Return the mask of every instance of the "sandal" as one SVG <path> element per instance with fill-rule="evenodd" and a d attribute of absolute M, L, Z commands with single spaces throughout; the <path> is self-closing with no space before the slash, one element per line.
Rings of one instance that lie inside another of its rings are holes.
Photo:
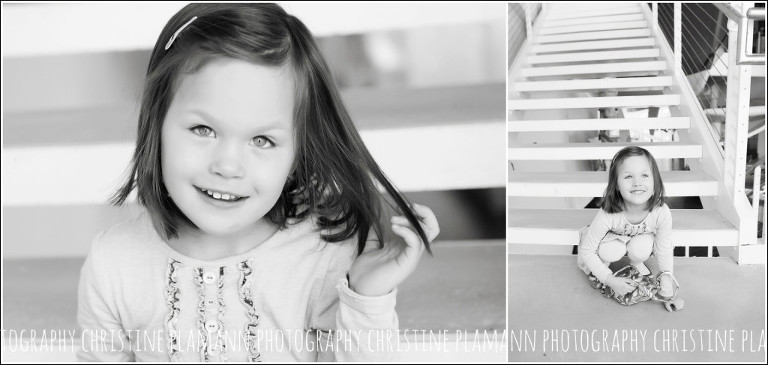
<path fill-rule="evenodd" d="M 666 309 L 671 312 L 682 310 L 684 307 L 684 300 L 681 298 L 677 298 L 678 288 L 679 290 L 679 284 L 674 276 L 671 272 L 666 271 L 661 273 L 660 273 L 656 279 L 656 283 L 657 289 L 653 296 L 653 300 L 660 301 L 664 303 Z M 669 275 L 673 281 L 674 287 L 672 295 L 668 296 L 664 296 L 660 294 L 661 288 L 661 277 L 665 275 Z"/>

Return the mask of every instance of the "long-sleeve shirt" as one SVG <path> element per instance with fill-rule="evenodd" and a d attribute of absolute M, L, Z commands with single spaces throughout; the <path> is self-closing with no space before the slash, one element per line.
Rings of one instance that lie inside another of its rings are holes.
<path fill-rule="evenodd" d="M 672 219 L 668 205 L 664 204 L 651 210 L 642 222 L 635 224 L 630 223 L 622 213 L 607 213 L 601 208 L 580 241 L 577 265 L 587 274 L 591 273 L 603 284 L 612 273 L 610 269 L 603 264 L 597 253 L 598 248 L 601 242 L 611 239 L 618 239 L 627 242 L 633 236 L 649 233 L 654 235 L 653 251 L 660 271 L 673 271 L 673 251 L 674 247 L 671 241 Z"/>
<path fill-rule="evenodd" d="M 386 348 L 396 346 L 398 321 L 395 311 L 396 290 L 379 297 L 364 297 L 351 290 L 346 280 L 347 272 L 356 256 L 356 237 L 344 242 L 330 243 L 323 241 L 311 218 L 279 231 L 257 247 L 243 254 L 214 261 L 202 261 L 185 256 L 168 246 L 154 230 L 149 215 L 145 212 L 136 218 L 117 225 L 96 237 L 81 272 L 78 296 L 78 322 L 83 332 L 84 341 L 77 355 L 81 361 L 246 361 L 250 358 L 265 361 L 388 361 L 395 355 Z"/>

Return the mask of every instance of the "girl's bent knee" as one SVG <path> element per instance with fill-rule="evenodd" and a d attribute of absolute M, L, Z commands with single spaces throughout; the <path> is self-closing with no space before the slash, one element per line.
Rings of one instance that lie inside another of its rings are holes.
<path fill-rule="evenodd" d="M 614 262 L 620 260 L 626 253 L 626 247 L 624 243 L 618 240 L 614 240 L 610 241 L 601 243 L 598 249 L 598 255 L 603 262 Z"/>
<path fill-rule="evenodd" d="M 652 252 L 653 247 L 654 239 L 653 235 L 649 234 L 643 234 L 634 237 L 627 243 L 626 247 L 628 256 L 631 262 L 641 262 L 647 260 L 650 256 Z"/>

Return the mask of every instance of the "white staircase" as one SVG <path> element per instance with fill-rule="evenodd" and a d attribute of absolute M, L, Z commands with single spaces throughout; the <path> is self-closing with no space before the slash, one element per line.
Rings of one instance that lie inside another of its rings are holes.
<path fill-rule="evenodd" d="M 549 4 L 540 14 L 525 46 L 521 49 L 510 70 L 508 112 L 509 205 L 507 239 L 511 251 L 514 244 L 578 245 L 578 231 L 595 217 L 596 209 L 581 209 L 591 198 L 601 196 L 607 184 L 607 172 L 590 172 L 585 160 L 610 160 L 617 151 L 628 145 L 638 145 L 649 150 L 658 160 L 677 159 L 699 160 L 706 150 L 694 142 L 591 143 L 586 140 L 586 131 L 621 130 L 675 129 L 682 135 L 691 127 L 691 118 L 680 114 L 681 96 L 672 92 L 676 80 L 657 44 L 657 40 L 640 4 Z M 675 246 L 738 246 L 738 230 L 715 210 L 675 209 L 672 213 Z M 717 197 L 719 180 L 702 171 L 662 171 L 667 197 L 688 196 Z M 598 119 L 598 108 L 618 108 L 623 111 L 648 109 L 645 117 L 627 118 L 628 113 L 619 113 L 622 118 Z M 537 209 L 536 198 L 547 199 L 547 209 Z M 666 108 L 676 111 L 659 118 L 659 111 Z M 516 203 L 524 200 L 527 209 Z"/>

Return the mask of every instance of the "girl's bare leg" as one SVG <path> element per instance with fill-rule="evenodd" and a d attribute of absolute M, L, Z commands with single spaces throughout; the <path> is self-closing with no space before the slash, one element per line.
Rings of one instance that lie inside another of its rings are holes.
<path fill-rule="evenodd" d="M 635 267 L 639 271 L 641 275 L 648 275 L 651 273 L 644 263 L 650 256 L 652 252 L 654 239 L 653 235 L 649 234 L 644 234 L 633 237 L 627 244 L 626 247 L 629 260 L 631 265 Z"/>

